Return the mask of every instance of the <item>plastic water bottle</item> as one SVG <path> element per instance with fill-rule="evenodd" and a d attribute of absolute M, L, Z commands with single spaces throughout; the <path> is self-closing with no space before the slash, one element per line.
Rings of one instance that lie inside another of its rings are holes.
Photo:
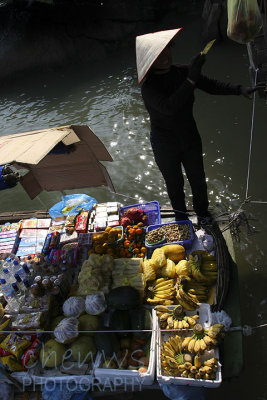
<path fill-rule="evenodd" d="M 14 276 L 16 280 L 16 282 L 15 282 L 20 292 L 20 293 L 25 294 L 26 290 L 27 292 L 27 287 L 25 285 L 23 281 L 18 273 L 17 272 Z"/>
<path fill-rule="evenodd" d="M 13 271 L 14 275 L 16 274 L 20 276 L 21 280 L 25 279 L 26 277 L 26 273 L 23 267 L 23 266 L 27 264 L 22 263 L 18 263 L 14 261 L 13 264 L 13 268 L 14 266 Z"/>
<path fill-rule="evenodd" d="M 6 301 L 7 301 L 8 305 L 9 312 L 18 312 L 19 310 L 20 304 L 18 300 L 15 295 L 15 291 L 13 286 L 4 279 L 1 279 L 1 286 L 2 292 L 4 296 Z"/>
<path fill-rule="evenodd" d="M 5 268 L 3 269 L 3 273 L 2 280 L 3 278 L 6 282 L 7 283 L 11 284 L 12 282 L 13 284 L 14 280 L 12 276 L 7 268 Z"/>
<path fill-rule="evenodd" d="M 1 278 L 4 278 L 4 271 L 5 269 L 9 269 L 11 265 L 11 259 L 8 257 L 5 261 L 4 259 L 2 265 Z"/>
<path fill-rule="evenodd" d="M 23 280 L 27 280 L 30 284 L 31 285 L 33 281 L 34 277 L 33 276 L 33 270 L 31 274 L 31 272 L 26 263 L 22 266 L 22 267 L 25 276 L 24 276 Z"/>

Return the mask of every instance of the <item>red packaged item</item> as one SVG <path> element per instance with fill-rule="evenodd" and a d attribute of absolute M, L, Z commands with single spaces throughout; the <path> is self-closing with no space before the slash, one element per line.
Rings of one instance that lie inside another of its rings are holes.
<path fill-rule="evenodd" d="M 5 350 L 1 348 L 0 349 L 0 357 L 3 357 L 11 355 L 11 353 L 10 352 Z"/>
<path fill-rule="evenodd" d="M 83 211 L 77 216 L 76 221 L 75 230 L 81 233 L 85 233 L 87 230 L 87 225 L 88 221 L 89 213 L 88 211 Z"/>
<path fill-rule="evenodd" d="M 52 249 L 57 249 L 59 245 L 60 239 L 60 233 L 58 232 L 53 232 L 52 235 L 49 247 L 50 251 Z"/>
<path fill-rule="evenodd" d="M 30 347 L 26 350 L 21 359 L 23 368 L 26 369 L 27 369 L 33 366 L 33 365 L 39 357 L 39 355 L 41 347 L 41 343 L 37 338 Z"/>

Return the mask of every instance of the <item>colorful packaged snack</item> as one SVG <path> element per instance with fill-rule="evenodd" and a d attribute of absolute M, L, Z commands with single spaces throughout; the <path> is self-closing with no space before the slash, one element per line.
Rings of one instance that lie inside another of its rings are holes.
<path fill-rule="evenodd" d="M 11 324 L 11 320 L 10 318 L 1 323 L 0 328 L 0 339 L 1 341 L 5 338 L 7 334 L 4 332 L 10 330 Z"/>
<path fill-rule="evenodd" d="M 20 358 L 23 353 L 25 349 L 31 345 L 31 342 L 20 336 L 15 333 L 10 333 L 4 340 L 0 345 L 1 348 L 9 352 L 13 355 L 18 359 Z"/>
<path fill-rule="evenodd" d="M 65 223 L 65 227 L 67 231 L 73 232 L 75 227 L 76 215 L 69 215 L 66 219 Z"/>
<path fill-rule="evenodd" d="M 76 221 L 75 230 L 79 232 L 84 233 L 86 232 L 87 228 L 89 213 L 88 211 L 83 211 L 77 216 Z"/>
<path fill-rule="evenodd" d="M 21 359 L 23 368 L 26 369 L 31 367 L 36 361 L 38 359 L 41 347 L 41 343 L 37 338 L 27 350 L 26 350 Z"/>
<path fill-rule="evenodd" d="M 23 371 L 23 369 L 22 364 L 15 359 L 12 355 L 7 356 L 1 357 L 0 356 L 0 361 L 4 367 L 5 368 L 11 372 L 16 372 Z"/>
<path fill-rule="evenodd" d="M 60 236 L 59 232 L 53 232 L 52 235 L 51 240 L 49 246 L 50 251 L 52 249 L 57 249 L 59 245 L 60 240 Z"/>
<path fill-rule="evenodd" d="M 5 350 L 1 348 L 0 349 L 0 357 L 3 357 L 11 355 L 11 353 L 10 352 Z"/>
<path fill-rule="evenodd" d="M 29 314 L 20 314 L 15 317 L 12 322 L 12 327 L 16 330 L 27 331 L 39 329 L 42 329 L 48 321 L 48 313 L 45 311 L 42 311 L 38 312 L 33 312 Z"/>
<path fill-rule="evenodd" d="M 48 255 L 49 251 L 50 244 L 52 237 L 52 233 L 49 233 L 46 238 L 44 244 L 42 251 L 42 253 L 46 255 L 47 253 Z"/>

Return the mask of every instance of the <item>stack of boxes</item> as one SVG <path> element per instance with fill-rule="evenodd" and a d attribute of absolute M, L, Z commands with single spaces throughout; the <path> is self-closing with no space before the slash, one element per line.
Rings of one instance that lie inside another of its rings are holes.
<path fill-rule="evenodd" d="M 0 253 L 13 253 L 15 254 L 17 250 L 19 241 L 19 235 L 20 223 L 12 223 L 14 224 L 9 224 L 1 226 L 0 227 Z"/>
<path fill-rule="evenodd" d="M 119 225 L 119 204 L 116 202 L 108 202 L 106 203 L 102 203 L 98 204 L 96 208 L 96 212 L 94 222 L 94 227 L 95 231 L 103 231 L 108 226 L 114 227 Z"/>
<path fill-rule="evenodd" d="M 41 253 L 46 237 L 48 233 L 48 230 L 51 224 L 51 218 L 43 219 L 36 219 L 34 218 L 32 219 L 23 220 L 21 224 L 20 243 L 16 255 L 20 257 L 24 257 L 30 255 Z"/>

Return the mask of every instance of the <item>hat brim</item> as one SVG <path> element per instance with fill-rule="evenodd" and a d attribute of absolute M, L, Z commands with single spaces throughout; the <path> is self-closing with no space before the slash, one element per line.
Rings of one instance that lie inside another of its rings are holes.
<path fill-rule="evenodd" d="M 136 60 L 138 76 L 138 80 L 139 84 L 141 84 L 152 65 L 157 58 L 170 42 L 170 41 L 174 39 L 180 31 L 181 31 L 182 27 L 175 29 L 156 32 L 138 36 L 136 38 Z"/>

